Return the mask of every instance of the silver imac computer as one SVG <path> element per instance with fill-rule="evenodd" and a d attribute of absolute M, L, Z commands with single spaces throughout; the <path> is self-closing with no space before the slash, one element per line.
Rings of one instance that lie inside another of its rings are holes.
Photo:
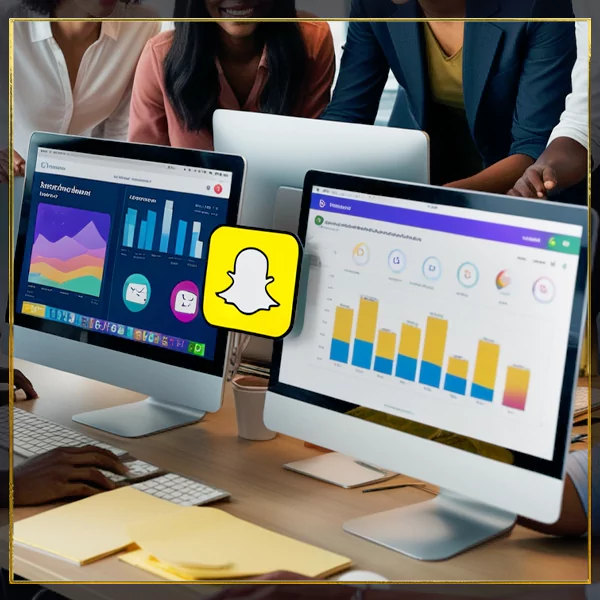
<path fill-rule="evenodd" d="M 215 151 L 243 155 L 247 162 L 247 173 L 239 224 L 253 227 L 274 228 L 297 233 L 303 184 L 306 173 L 312 169 L 353 173 L 359 175 L 420 183 L 429 183 L 429 137 L 422 131 L 342 123 L 338 122 L 226 110 L 216 110 L 213 120 Z"/>
<path fill-rule="evenodd" d="M 435 499 L 385 513 L 362 517 L 344 524 L 344 530 L 418 559 L 442 560 L 511 529 L 518 514 L 545 523 L 554 523 L 560 514 L 576 384 L 585 321 L 588 278 L 588 208 L 561 204 L 311 171 L 306 177 L 299 234 L 312 258 L 304 326 L 299 336 L 276 343 L 265 417 L 266 427 L 345 454 L 358 460 L 429 482 L 442 490 Z"/>
<path fill-rule="evenodd" d="M 247 162 L 247 171 L 240 217 L 241 225 L 269 228 L 297 233 L 305 174 L 312 169 L 353 173 L 358 175 L 429 184 L 429 137 L 422 131 L 362 125 L 237 111 L 217 110 L 213 119 L 215 151 L 243 155 Z M 244 357 L 265 365 L 270 364 L 272 356 L 272 341 L 254 337 L 244 351 Z"/>
<path fill-rule="evenodd" d="M 220 409 L 228 334 L 205 323 L 200 306 L 204 281 L 208 241 L 214 228 L 237 221 L 245 169 L 243 158 L 213 153 L 39 133 L 31 138 L 15 260 L 14 356 L 149 395 L 145 401 L 75 416 L 74 421 L 125 437 L 139 437 L 199 421 L 206 413 Z"/>

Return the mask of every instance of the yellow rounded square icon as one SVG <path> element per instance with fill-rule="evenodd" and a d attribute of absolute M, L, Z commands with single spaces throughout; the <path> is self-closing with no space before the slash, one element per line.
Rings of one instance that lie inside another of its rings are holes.
<path fill-rule="evenodd" d="M 214 231 L 210 238 L 203 301 L 203 315 L 208 324 L 221 328 L 276 339 L 284 337 L 290 333 L 293 327 L 301 265 L 302 249 L 299 239 L 294 234 L 241 227 L 221 226 Z"/>

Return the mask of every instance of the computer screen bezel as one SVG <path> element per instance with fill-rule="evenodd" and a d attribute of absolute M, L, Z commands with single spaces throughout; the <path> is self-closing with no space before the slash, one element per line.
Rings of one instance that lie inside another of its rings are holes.
<path fill-rule="evenodd" d="M 581 226 L 583 231 L 574 302 L 569 327 L 569 338 L 553 456 L 551 461 L 511 450 L 514 457 L 514 466 L 557 479 L 562 479 L 572 416 L 573 392 L 577 382 L 580 341 L 582 326 L 587 307 L 589 224 L 589 210 L 584 207 L 537 200 L 526 201 L 520 198 L 433 186 L 383 180 L 310 170 L 305 178 L 298 234 L 303 244 L 306 240 L 313 189 L 319 187 L 431 204 L 479 210 L 498 214 L 525 217 Z M 338 413 L 347 413 L 358 405 L 292 386 L 279 381 L 283 347 L 286 340 L 277 340 L 274 345 L 269 388 L 270 392 Z"/>
<path fill-rule="evenodd" d="M 127 159 L 228 172 L 232 173 L 232 183 L 225 225 L 236 225 L 238 217 L 245 175 L 245 160 L 239 156 L 203 151 L 80 137 L 39 132 L 34 132 L 30 141 L 21 212 L 16 244 L 13 285 L 14 325 L 32 330 L 158 362 L 211 375 L 222 376 L 225 367 L 228 339 L 228 331 L 218 328 L 213 359 L 205 358 L 81 328 L 68 324 L 59 323 L 21 313 L 17 309 L 18 294 L 20 287 L 30 217 L 33 183 L 38 152 L 42 148 Z"/>

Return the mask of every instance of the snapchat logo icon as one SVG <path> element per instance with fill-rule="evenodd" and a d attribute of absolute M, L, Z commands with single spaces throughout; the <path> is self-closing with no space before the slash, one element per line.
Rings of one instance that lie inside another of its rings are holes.
<path fill-rule="evenodd" d="M 238 331 L 275 339 L 284 337 L 292 330 L 294 319 L 302 253 L 301 245 L 297 237 L 292 234 L 238 227 L 221 226 L 210 237 L 203 303 L 204 319 L 211 325 L 233 331 Z"/>

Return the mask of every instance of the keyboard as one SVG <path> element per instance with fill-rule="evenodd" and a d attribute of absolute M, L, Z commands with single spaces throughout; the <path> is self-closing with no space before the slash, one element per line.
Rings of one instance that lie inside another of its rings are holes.
<path fill-rule="evenodd" d="M 125 458 L 122 463 L 129 469 L 127 476 L 101 470 L 104 475 L 119 486 L 129 485 L 138 490 L 181 506 L 198 506 L 229 498 L 230 494 L 223 490 L 217 489 L 198 481 L 165 471 L 154 465 L 134 458 Z M 26 458 L 30 458 L 61 447 L 74 447 L 93 446 L 109 450 L 119 457 L 127 455 L 126 451 L 98 441 L 22 409 L 14 408 L 14 427 L 13 432 L 14 452 Z M 8 406 L 0 407 L 0 448 L 10 448 Z"/>
<path fill-rule="evenodd" d="M 201 482 L 194 480 L 175 474 L 169 473 L 143 482 L 132 485 L 133 488 L 161 499 L 169 501 L 181 506 L 198 506 L 211 503 L 220 500 L 228 498 L 230 494 L 222 490 L 213 488 Z"/>
<path fill-rule="evenodd" d="M 126 455 L 127 451 L 93 439 L 78 432 L 57 424 L 44 418 L 19 408 L 14 408 L 13 451 L 17 454 L 26 458 L 30 458 L 61 447 L 82 447 L 90 445 L 107 450 L 119 457 Z M 8 449 L 10 444 L 9 431 L 9 417 L 8 406 L 0 408 L 0 447 Z"/>

